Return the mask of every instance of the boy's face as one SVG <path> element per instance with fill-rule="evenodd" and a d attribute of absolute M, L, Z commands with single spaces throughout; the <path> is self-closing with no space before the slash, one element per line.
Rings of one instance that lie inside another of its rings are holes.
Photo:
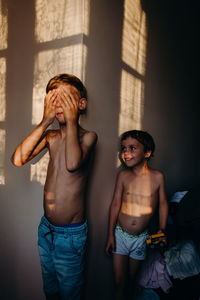
<path fill-rule="evenodd" d="M 144 147 L 137 139 L 130 137 L 128 137 L 124 140 L 122 140 L 121 145 L 121 157 L 126 166 L 131 168 L 145 161 L 145 159 L 151 155 L 151 151 L 149 151 L 146 153 L 144 153 Z"/>
<path fill-rule="evenodd" d="M 64 112 L 63 114 L 63 109 L 59 100 L 59 92 L 62 93 L 64 89 L 64 91 L 66 96 L 70 99 L 73 97 L 75 102 L 77 105 L 79 111 L 82 110 L 86 109 L 87 104 L 87 100 L 85 98 L 81 98 L 81 96 L 79 90 L 75 87 L 69 84 L 58 84 L 56 88 L 56 89 L 58 92 L 58 97 L 56 103 L 56 117 L 60 124 L 61 123 L 65 123 Z"/>

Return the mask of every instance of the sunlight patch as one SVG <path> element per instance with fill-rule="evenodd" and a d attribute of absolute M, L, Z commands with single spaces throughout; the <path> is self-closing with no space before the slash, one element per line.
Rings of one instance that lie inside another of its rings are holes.
<path fill-rule="evenodd" d="M 48 152 L 35 164 L 31 164 L 31 173 L 30 180 L 32 181 L 36 181 L 41 183 L 41 185 L 44 185 L 45 183 L 47 170 L 49 158 L 49 154 Z"/>
<path fill-rule="evenodd" d="M 120 97 L 121 101 L 120 105 L 119 126 L 119 135 L 125 131 L 135 129 L 141 129 L 141 124 L 143 112 L 143 106 L 141 100 L 143 96 L 144 83 L 140 80 L 124 70 L 122 70 L 121 81 L 121 93 Z"/>
<path fill-rule="evenodd" d="M 89 0 L 61 0 L 57 1 L 53 0 L 36 0 L 35 3 L 36 18 L 35 33 L 36 41 L 40 43 L 59 39 L 83 33 L 88 34 L 89 28 Z"/>
<path fill-rule="evenodd" d="M 136 71 L 142 75 L 144 75 L 145 71 L 146 57 L 146 39 L 147 35 L 146 28 L 146 16 L 145 12 L 141 8 L 140 0 L 125 0 L 124 5 L 124 19 L 123 23 L 122 46 L 122 60 L 129 66 Z"/>
<path fill-rule="evenodd" d="M 0 50 L 5 49 L 7 48 L 7 44 L 8 28 L 8 12 L 6 6 L 5 1 L 0 0 Z"/>

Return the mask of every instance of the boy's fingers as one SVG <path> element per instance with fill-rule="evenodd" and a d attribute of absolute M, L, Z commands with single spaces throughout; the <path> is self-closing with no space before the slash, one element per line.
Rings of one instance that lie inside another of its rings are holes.
<path fill-rule="evenodd" d="M 109 257 L 110 255 L 110 253 L 109 248 L 106 248 L 106 253 Z"/>

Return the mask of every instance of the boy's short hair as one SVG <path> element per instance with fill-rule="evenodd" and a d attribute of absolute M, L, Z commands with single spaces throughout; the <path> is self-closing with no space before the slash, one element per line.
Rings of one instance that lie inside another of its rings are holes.
<path fill-rule="evenodd" d="M 87 91 L 81 80 L 77 77 L 71 74 L 62 73 L 55 76 L 51 79 L 49 81 L 46 87 L 46 93 L 47 93 L 51 90 L 55 88 L 56 88 L 57 85 L 62 83 L 71 85 L 75 87 L 80 92 L 81 98 L 86 98 L 87 100 Z"/>
<path fill-rule="evenodd" d="M 155 150 L 155 145 L 154 141 L 152 137 L 148 132 L 140 130 L 130 130 L 132 131 L 127 131 L 122 134 L 121 133 L 120 140 L 120 145 L 121 143 L 121 142 L 129 137 L 135 138 L 137 140 L 144 146 L 144 153 L 148 152 L 146 151 L 151 151 L 151 154 L 149 158 L 146 159 L 148 160 L 152 157 Z"/>

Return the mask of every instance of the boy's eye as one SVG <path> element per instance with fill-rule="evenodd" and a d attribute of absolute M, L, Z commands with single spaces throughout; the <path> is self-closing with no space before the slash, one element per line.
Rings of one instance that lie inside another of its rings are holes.
<path fill-rule="evenodd" d="M 133 151 L 136 149 L 134 146 L 130 146 L 130 150 Z"/>
<path fill-rule="evenodd" d="M 121 150 L 123 153 L 126 149 L 126 147 L 122 146 L 121 149 Z"/>

